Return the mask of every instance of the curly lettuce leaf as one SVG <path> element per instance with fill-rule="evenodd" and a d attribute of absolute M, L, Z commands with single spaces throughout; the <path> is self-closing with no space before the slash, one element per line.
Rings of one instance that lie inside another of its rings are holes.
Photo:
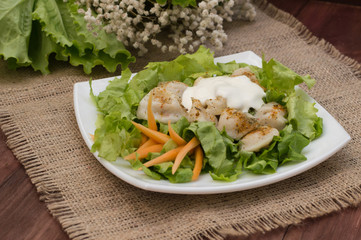
<path fill-rule="evenodd" d="M 202 46 L 193 54 L 189 54 L 181 55 L 174 60 L 169 62 L 153 62 L 149 63 L 146 67 L 147 69 L 142 71 L 135 77 L 135 81 L 130 84 L 136 84 L 140 83 L 142 85 L 138 86 L 148 91 L 156 86 L 159 82 L 172 81 L 174 80 L 183 82 L 188 79 L 187 85 L 192 85 L 194 81 L 197 77 L 205 75 L 221 73 L 218 68 L 214 63 L 213 55 L 210 50 Z M 151 79 L 153 80 L 152 84 L 148 84 L 149 82 L 149 77 L 147 77 L 148 74 L 154 77 Z M 143 81 L 140 79 L 144 79 Z"/>
<path fill-rule="evenodd" d="M 280 133 L 282 141 L 279 142 L 277 147 L 279 152 L 279 158 L 278 158 L 280 165 L 282 165 L 289 162 L 298 162 L 306 160 L 306 157 L 301 153 L 304 148 L 310 143 L 310 140 L 308 139 L 298 131 L 294 131 L 291 126 L 289 126 L 282 130 Z"/>
<path fill-rule="evenodd" d="M 211 167 L 217 169 L 221 167 L 223 162 L 226 160 L 226 147 L 223 141 L 223 139 L 220 133 L 216 128 L 213 122 L 194 122 L 185 130 L 187 131 L 184 136 L 184 139 L 188 140 L 195 135 L 197 137 L 201 144 L 206 158 Z M 193 133 L 193 136 L 188 133 L 189 131 Z"/>
<path fill-rule="evenodd" d="M 136 113 L 136 107 L 140 101 L 143 96 L 143 92 L 138 92 L 129 86 L 128 82 L 131 76 L 131 73 L 129 69 L 124 70 L 121 78 L 116 78 L 110 82 L 105 91 L 101 92 L 98 96 L 94 96 L 91 90 L 91 95 L 93 99 L 95 99 L 98 110 L 105 115 L 109 114 L 113 112 L 118 112 L 122 118 L 133 119 Z M 90 84 L 91 87 L 91 81 Z"/>
<path fill-rule="evenodd" d="M 309 75 L 301 76 L 279 62 L 273 59 L 269 60 L 268 62 L 262 59 L 262 67 L 263 68 L 259 69 L 258 75 L 260 79 L 260 84 L 268 90 L 272 90 L 284 92 L 284 93 L 288 94 L 294 91 L 295 86 L 304 82 L 310 89 L 315 83 L 315 79 L 312 79 Z"/>
<path fill-rule="evenodd" d="M 311 140 L 317 138 L 322 132 L 322 119 L 318 117 L 316 113 L 319 111 L 314 107 L 315 103 L 310 102 L 310 100 L 306 93 L 299 89 L 290 95 L 288 101 L 286 105 L 288 112 L 288 120 L 292 125 L 293 129 L 297 130 Z"/>
<path fill-rule="evenodd" d="M 185 166 L 184 162 L 189 163 L 190 162 L 190 160 L 187 156 L 185 160 L 186 161 L 182 161 L 182 163 L 175 173 L 176 174 L 172 174 L 172 170 L 173 162 L 166 162 L 158 164 L 149 168 L 145 167 L 139 160 L 130 160 L 131 165 L 134 170 L 137 170 L 141 168 L 146 175 L 153 179 L 158 180 L 163 179 L 167 179 L 172 183 L 183 183 L 190 182 L 192 179 L 193 172 L 192 171 L 193 165 L 189 166 Z M 157 153 L 152 153 L 148 155 L 148 157 L 144 160 L 146 161 L 159 156 L 161 154 Z"/>
<path fill-rule="evenodd" d="M 294 130 L 293 130 L 291 125 L 280 132 L 280 137 L 274 137 L 273 141 L 270 146 L 258 153 L 241 151 L 241 154 L 245 169 L 253 173 L 260 174 L 271 174 L 276 172 L 278 166 L 288 163 L 294 163 L 304 161 L 307 159 L 302 153 L 302 151 L 311 141 L 299 132 Z"/>
<path fill-rule="evenodd" d="M 240 162 L 240 158 L 238 149 L 238 145 L 231 140 L 227 137 L 221 134 L 215 126 L 213 122 L 194 122 L 185 130 L 193 132 L 200 142 L 205 155 L 205 162 L 209 164 L 211 168 L 210 173 L 213 179 L 216 180 L 232 181 L 236 180 L 237 176 L 242 173 L 242 163 Z"/>
<path fill-rule="evenodd" d="M 48 36 L 41 30 L 41 26 L 37 21 L 33 21 L 33 28 L 30 39 L 29 50 L 29 57 L 31 60 L 31 65 L 36 72 L 38 70 L 44 74 L 49 74 L 50 72 L 48 67 L 49 65 L 49 58 L 50 54 L 55 53 L 56 55 L 56 59 L 66 61 L 68 60 L 68 57 L 63 55 L 64 48 L 52 41 L 49 36 Z"/>
<path fill-rule="evenodd" d="M 138 92 L 142 92 L 143 94 L 141 95 L 144 95 L 152 89 L 158 85 L 159 79 L 157 75 L 158 71 L 157 70 L 159 69 L 145 69 L 136 74 L 128 86 Z"/>
<path fill-rule="evenodd" d="M 88 46 L 89 43 L 91 51 L 84 53 L 88 56 L 75 60 L 71 61 L 71 64 L 76 65 L 83 64 L 83 61 L 86 61 L 89 57 L 94 59 L 91 63 L 92 65 L 89 64 L 89 59 L 87 63 L 88 68 L 84 72 L 91 72 L 91 69 L 97 65 L 102 65 L 110 72 L 114 72 L 119 64 L 121 64 L 123 69 L 126 69 L 129 63 L 135 61 L 135 58 L 131 56 L 129 51 L 125 49 L 125 47 L 122 42 L 118 41 L 114 33 L 106 33 L 104 29 L 101 28 L 101 26 L 94 26 L 94 31 L 89 31 L 86 27 L 87 24 L 85 20 L 83 15 L 78 14 L 78 5 L 74 4 L 74 1 L 69 1 L 67 8 L 70 16 L 74 25 L 79 40 L 74 42 L 75 48 L 82 50 L 81 46 Z M 79 56 L 82 57 L 83 55 L 83 51 L 79 51 Z"/>
<path fill-rule="evenodd" d="M 42 26 L 42 30 L 49 36 L 58 44 L 59 44 L 63 47 L 67 46 L 69 47 L 73 45 L 73 41 L 76 41 L 78 37 L 75 27 L 68 9 L 67 8 L 67 3 L 59 0 L 37 0 L 35 4 L 33 13 L 32 14 L 34 20 L 38 20 Z M 83 50 L 84 51 L 87 47 L 84 47 Z"/>
<path fill-rule="evenodd" d="M 32 62 L 28 55 L 30 37 L 32 29 L 32 13 L 34 4 L 34 0 L 2 0 L 0 3 L 0 54 L 5 60 L 8 60 L 8 64 L 10 68 L 15 68 L 21 66 L 29 66 Z"/>
<path fill-rule="evenodd" d="M 278 163 L 271 160 L 269 161 L 262 159 L 258 158 L 254 152 L 248 152 L 242 151 L 241 154 L 241 159 L 243 160 L 244 168 L 249 171 L 253 173 L 260 174 L 270 174 L 275 172 L 275 168 L 277 168 L 278 164 Z"/>
<path fill-rule="evenodd" d="M 173 129 L 178 135 L 183 136 L 184 134 L 184 133 L 189 126 L 190 124 L 188 120 L 184 117 L 183 117 L 175 123 L 172 123 L 171 125 Z"/>
<path fill-rule="evenodd" d="M 85 73 L 90 74 L 93 68 L 98 65 L 102 65 L 110 72 L 114 72 L 119 64 L 122 64 L 123 69 L 127 67 L 129 63 L 135 60 L 126 49 L 122 43 L 116 40 L 115 34 L 108 34 L 102 29 L 97 29 L 97 37 L 87 30 L 86 23 L 83 16 L 77 13 L 78 7 L 73 1 L 67 2 L 56 0 L 37 0 L 33 14 L 33 18 L 37 20 L 41 23 L 43 31 L 55 42 L 66 49 L 62 53 L 69 57 L 69 62 L 74 66 L 82 65 Z"/>
<path fill-rule="evenodd" d="M 217 63 L 217 66 L 222 73 L 227 74 L 231 74 L 236 70 L 240 68 L 248 67 L 252 70 L 253 69 L 255 69 L 255 73 L 259 68 L 258 67 L 249 65 L 245 63 L 238 63 L 235 61 L 230 61 L 232 62 L 222 63 Z"/>
<path fill-rule="evenodd" d="M 153 168 L 155 172 L 161 173 L 163 177 L 167 179 L 172 183 L 181 183 L 190 182 L 192 178 L 193 173 L 191 168 L 187 167 L 187 168 L 180 166 L 175 173 L 176 174 L 172 174 L 172 170 L 173 162 L 166 162 L 154 166 Z"/>
<path fill-rule="evenodd" d="M 95 140 L 91 150 L 93 152 L 98 151 L 99 156 L 110 161 L 115 161 L 118 156 L 125 156 L 135 151 L 140 143 L 140 132 L 132 125 L 130 121 L 125 118 L 122 118 L 120 112 L 114 112 L 106 116 L 99 115 L 97 120 L 99 124 L 94 134 Z"/>
<path fill-rule="evenodd" d="M 257 154 L 253 152 L 247 152 L 243 151 L 242 150 L 241 155 L 243 162 L 244 168 L 249 171 L 253 173 L 260 174 L 270 174 L 275 173 L 277 168 L 279 164 L 278 158 L 279 156 L 276 146 L 277 142 L 273 142 L 268 148 L 263 150 L 260 154 Z"/>
<path fill-rule="evenodd" d="M 154 179 L 158 179 L 159 177 L 162 179 L 168 179 L 172 183 L 181 183 L 190 182 L 192 178 L 193 173 L 192 169 L 194 168 L 194 161 L 190 157 L 186 156 L 182 161 L 177 171 L 173 175 L 172 172 L 173 162 L 166 162 L 158 164 L 148 168 L 144 166 L 141 166 L 147 175 Z M 142 161 L 146 162 L 157 157 L 166 152 L 177 147 L 177 144 L 171 140 L 164 145 L 163 150 L 159 153 L 151 153 Z"/>
<path fill-rule="evenodd" d="M 94 67 L 100 65 L 110 72 L 114 72 L 120 64 L 123 69 L 127 67 L 129 63 L 134 62 L 135 58 L 131 56 L 130 52 L 126 50 L 123 44 L 117 40 L 114 34 L 108 34 L 99 27 L 93 33 L 87 30 L 86 23 L 84 16 L 78 13 L 78 6 L 74 0 L 67 1 L 57 0 L 31 0 L 27 1 L 21 0 L 11 1 L 5 0 L 0 2 L 0 23 L 2 27 L 0 31 L 0 56 L 7 60 L 10 68 L 14 68 L 22 66 L 32 66 L 34 70 L 38 70 L 45 74 L 49 73 L 48 64 L 49 56 L 54 53 L 57 60 L 67 61 L 74 66 L 82 65 L 85 73 L 90 74 Z"/>

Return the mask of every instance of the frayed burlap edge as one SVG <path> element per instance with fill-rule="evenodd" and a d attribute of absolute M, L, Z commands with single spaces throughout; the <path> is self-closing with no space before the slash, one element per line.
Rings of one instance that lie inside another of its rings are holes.
<path fill-rule="evenodd" d="M 245 237 L 257 232 L 261 232 L 264 233 L 280 227 L 285 227 L 292 224 L 298 224 L 308 218 L 314 218 L 337 211 L 350 206 L 356 206 L 361 203 L 361 185 L 360 185 L 331 198 L 312 203 L 306 206 L 299 206 L 291 210 L 263 216 L 257 219 L 240 224 L 226 224 L 218 227 L 205 230 L 196 235 L 194 239 L 198 240 L 209 239 L 217 239 L 221 240 L 228 236 L 240 236 Z M 347 66 L 353 73 L 356 77 L 361 78 L 361 65 L 355 60 L 342 54 L 330 43 L 313 35 L 307 28 L 307 27 L 293 16 L 292 15 L 281 10 L 264 0 L 255 0 L 254 2 L 256 6 L 266 14 L 274 19 L 287 25 L 293 29 L 300 38 L 310 45 L 315 45 L 324 51 L 333 58 Z"/>
<path fill-rule="evenodd" d="M 41 162 L 34 153 L 29 143 L 24 136 L 19 128 L 14 123 L 12 120 L 12 116 L 3 110 L 0 113 L 0 127 L 7 138 L 7 144 L 14 154 L 17 159 L 21 162 L 24 167 L 26 172 L 35 186 L 40 196 L 40 200 L 45 202 L 52 215 L 56 217 L 61 224 L 64 231 L 68 234 L 70 238 L 78 240 L 88 239 L 90 238 L 82 223 L 67 205 L 57 185 L 48 173 L 44 169 Z"/>
<path fill-rule="evenodd" d="M 313 218 L 337 211 L 350 206 L 357 206 L 361 201 L 361 185 L 338 195 L 330 199 L 325 199 L 321 201 L 312 203 L 306 206 L 299 206 L 291 210 L 272 214 L 265 215 L 257 219 L 239 224 L 226 224 L 212 229 L 208 229 L 200 233 L 193 238 L 197 240 L 210 239 L 215 239 L 220 240 L 224 239 L 228 236 L 239 236 L 246 237 L 254 233 L 259 232 L 264 233 L 280 227 L 285 227 L 291 224 L 298 224 L 307 218 Z"/>

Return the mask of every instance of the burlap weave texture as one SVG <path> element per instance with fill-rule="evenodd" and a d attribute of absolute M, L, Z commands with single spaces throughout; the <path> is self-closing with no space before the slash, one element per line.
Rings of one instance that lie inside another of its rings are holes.
<path fill-rule="evenodd" d="M 350 205 L 358 204 L 361 200 L 361 127 L 361 101 L 359 96 L 361 89 L 361 67 L 355 61 L 343 56 L 329 44 L 314 37 L 295 19 L 271 6 L 259 3 L 257 20 L 251 23 L 243 22 L 234 22 L 225 26 L 229 38 L 224 50 L 215 53 L 219 56 L 250 50 L 259 55 L 265 54 L 266 58 L 274 57 L 300 74 L 309 74 L 318 80 L 313 90 L 306 90 L 315 99 L 341 123 L 353 139 L 343 150 L 313 169 L 284 181 L 264 187 L 235 193 L 208 195 L 175 195 L 150 192 L 138 189 L 120 180 L 104 169 L 91 154 L 84 143 L 77 126 L 74 113 L 72 96 L 74 83 L 89 80 L 90 76 L 83 75 L 82 70 L 62 63 L 53 63 L 52 74 L 45 76 L 35 73 L 30 69 L 8 70 L 4 62 L 0 62 L 0 125 L 7 136 L 9 146 L 25 167 L 30 177 L 52 214 L 57 217 L 65 230 L 73 239 L 180 239 L 199 238 L 206 236 L 212 239 L 221 239 L 227 234 L 247 235 L 256 231 L 266 231 L 276 227 L 296 223 L 308 217 L 319 216 Z M 139 71 L 147 62 L 169 60 L 176 56 L 171 54 L 161 54 L 153 49 L 147 56 L 138 59 L 137 63 L 131 67 L 133 71 Z M 94 79 L 116 75 L 121 73 L 107 74 L 103 69 L 97 68 L 91 76 Z"/>

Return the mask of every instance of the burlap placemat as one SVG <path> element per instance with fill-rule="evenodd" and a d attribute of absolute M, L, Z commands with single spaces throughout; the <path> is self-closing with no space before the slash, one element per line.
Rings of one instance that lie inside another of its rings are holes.
<path fill-rule="evenodd" d="M 7 137 L 9 146 L 23 165 L 52 214 L 57 218 L 70 237 L 76 239 L 183 239 L 208 237 L 212 239 L 221 239 L 227 234 L 247 235 L 257 231 L 265 231 L 282 226 L 298 223 L 305 218 L 318 216 L 361 202 L 361 170 L 360 147 L 361 131 L 360 117 L 361 67 L 354 61 L 340 54 L 333 46 L 312 36 L 303 25 L 289 15 L 260 1 L 256 21 L 252 23 L 236 22 L 225 25 L 229 40 L 223 51 L 215 53 L 219 56 L 249 50 L 277 59 L 301 74 L 310 74 L 318 80 L 317 84 L 309 93 L 341 123 L 352 137 L 352 141 L 342 150 L 319 166 L 297 176 L 265 187 L 234 193 L 210 195 L 173 195 L 145 191 L 134 187 L 113 176 L 100 165 L 88 150 L 78 130 L 74 114 L 72 96 L 74 83 L 88 80 L 89 76 L 83 75 L 81 68 L 75 68 L 63 63 L 52 63 L 52 74 L 44 77 L 28 68 L 12 71 L 7 69 L 3 60 L 0 65 L 0 124 Z M 154 50 L 143 58 L 138 58 L 138 63 L 131 67 L 135 71 L 140 69 L 149 61 L 168 60 L 175 56 L 160 54 Z M 100 67 L 92 75 L 93 79 L 109 76 Z"/>

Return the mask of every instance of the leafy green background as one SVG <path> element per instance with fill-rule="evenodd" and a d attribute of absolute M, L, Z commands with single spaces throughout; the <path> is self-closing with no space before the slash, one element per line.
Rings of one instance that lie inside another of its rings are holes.
<path fill-rule="evenodd" d="M 66 2 L 62 0 L 1 0 L 0 5 L 0 56 L 7 60 L 9 67 L 13 69 L 24 66 L 30 66 L 44 74 L 50 73 L 49 68 L 49 56 L 55 53 L 55 59 L 63 61 L 67 61 L 74 66 L 82 66 L 85 73 L 90 74 L 92 70 L 95 66 L 100 65 L 110 72 L 114 72 L 119 64 L 124 70 L 130 62 L 134 62 L 135 58 L 131 56 L 130 52 L 126 50 L 123 44 L 117 40 L 115 35 L 106 33 L 100 28 L 96 28 L 93 33 L 87 30 L 84 17 L 78 13 L 78 7 L 73 0 Z"/>

